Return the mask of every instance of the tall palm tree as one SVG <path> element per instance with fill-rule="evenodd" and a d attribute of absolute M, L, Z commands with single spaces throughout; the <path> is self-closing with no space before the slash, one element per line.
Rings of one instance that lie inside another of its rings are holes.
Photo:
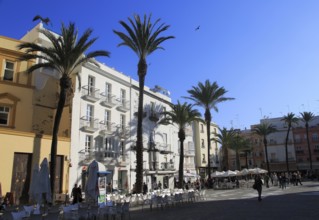
<path fill-rule="evenodd" d="M 203 121 L 200 117 L 202 116 L 201 115 L 198 110 L 194 109 L 193 110 L 193 105 L 186 103 L 181 104 L 178 100 L 177 104 L 171 104 L 171 106 L 172 110 L 163 112 L 163 114 L 167 117 L 165 117 L 158 123 L 166 125 L 169 124 L 177 125 L 178 127 L 178 136 L 180 143 L 180 150 L 179 171 L 179 188 L 183 188 L 183 175 L 184 153 L 184 141 L 186 136 L 185 134 L 185 130 L 186 126 L 190 125 L 194 121 Z"/>
<path fill-rule="evenodd" d="M 234 137 L 235 137 L 235 133 L 234 129 L 227 130 L 224 126 L 223 129 L 222 129 L 218 127 L 219 131 L 219 133 L 217 134 L 215 134 L 215 138 L 212 138 L 212 140 L 217 142 L 217 143 L 221 144 L 222 154 L 222 169 L 226 171 L 229 170 L 228 157 L 228 149 L 230 146 L 232 142 Z"/>
<path fill-rule="evenodd" d="M 195 105 L 203 107 L 205 110 L 205 114 L 204 112 L 207 130 L 208 152 L 208 174 L 209 180 L 211 177 L 211 173 L 210 154 L 211 142 L 210 133 L 210 129 L 212 117 L 210 110 L 213 109 L 217 112 L 218 112 L 217 104 L 228 100 L 233 100 L 234 98 L 225 97 L 224 95 L 228 92 L 223 88 L 225 87 L 219 87 L 216 81 L 212 83 L 208 80 L 206 80 L 204 84 L 200 82 L 198 83 L 197 87 L 193 85 L 192 89 L 187 91 L 189 93 L 190 97 L 184 97 L 194 101 Z"/>
<path fill-rule="evenodd" d="M 288 143 L 289 133 L 291 128 L 293 124 L 298 124 L 299 118 L 296 117 L 294 113 L 289 113 L 283 117 L 282 121 L 284 121 L 288 126 L 287 133 L 285 141 L 285 148 L 286 158 L 286 162 L 287 172 L 289 172 L 289 168 L 288 153 Z"/>
<path fill-rule="evenodd" d="M 144 19 L 142 21 L 139 15 L 134 15 L 134 20 L 128 17 L 129 24 L 125 23 L 124 21 L 120 21 L 120 23 L 124 28 L 128 34 L 122 32 L 113 30 L 113 32 L 121 38 L 122 42 L 117 46 L 126 46 L 130 48 L 135 52 L 139 59 L 138 64 L 138 68 L 137 72 L 139 80 L 139 101 L 138 106 L 137 129 L 136 154 L 136 162 L 137 160 L 136 169 L 136 189 L 137 193 L 142 193 L 143 173 L 143 142 L 142 138 L 143 130 L 142 132 L 143 109 L 143 100 L 145 79 L 147 72 L 147 56 L 151 54 L 158 49 L 165 49 L 160 45 L 165 41 L 174 38 L 173 36 L 161 37 L 159 35 L 168 29 L 170 25 L 161 24 L 158 26 L 160 19 L 157 19 L 153 24 L 151 21 L 151 15 L 148 16 L 144 15 Z"/>
<path fill-rule="evenodd" d="M 268 157 L 268 153 L 267 144 L 268 144 L 267 137 L 268 135 L 277 131 L 277 130 L 274 125 L 267 123 L 264 123 L 257 125 L 253 130 L 254 133 L 260 136 L 263 140 L 265 151 L 268 174 L 270 174 L 270 170 Z"/>
<path fill-rule="evenodd" d="M 301 119 L 305 124 L 306 132 L 307 142 L 309 158 L 310 167 L 310 171 L 312 171 L 312 155 L 310 147 L 309 134 L 309 122 L 310 122 L 314 119 L 315 115 L 311 112 L 304 112 L 300 113 L 302 117 L 302 119 Z"/>
<path fill-rule="evenodd" d="M 87 29 L 78 39 L 78 31 L 77 31 L 74 23 L 70 23 L 67 27 L 62 22 L 61 29 L 61 36 L 58 36 L 46 29 L 41 29 L 38 31 L 48 38 L 51 44 L 50 46 L 42 46 L 35 43 L 23 43 L 18 46 L 19 49 L 26 49 L 26 53 L 22 55 L 21 59 L 26 61 L 30 60 L 41 59 L 45 62 L 37 63 L 30 67 L 26 72 L 30 73 L 41 68 L 46 68 L 53 69 L 59 73 L 60 77 L 60 90 L 58 104 L 56 111 L 52 133 L 51 156 L 50 174 L 51 178 L 51 188 L 52 196 L 54 199 L 55 191 L 55 175 L 58 135 L 59 127 L 67 96 L 72 92 L 72 81 L 71 77 L 75 74 L 77 74 L 78 68 L 85 63 L 90 62 L 97 64 L 93 59 L 98 56 L 109 56 L 109 52 L 101 50 L 90 52 L 85 55 L 84 54 L 97 39 L 97 38 L 90 39 L 92 33 L 92 29 Z"/>

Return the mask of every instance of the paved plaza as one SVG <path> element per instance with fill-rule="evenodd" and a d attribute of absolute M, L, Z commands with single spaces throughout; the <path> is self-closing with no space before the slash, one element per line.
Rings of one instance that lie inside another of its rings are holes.
<path fill-rule="evenodd" d="M 163 209 L 158 208 L 151 211 L 150 209 L 132 209 L 131 214 L 131 220 L 144 219 L 160 220 L 169 219 L 180 220 L 221 219 L 235 219 L 239 220 L 246 219 L 266 220 L 285 219 L 296 219 L 300 220 L 315 219 L 319 220 L 319 182 L 304 182 L 302 186 L 289 186 L 283 190 L 276 186 L 268 188 L 263 187 L 262 199 L 261 203 L 257 201 L 257 191 L 249 188 L 245 188 L 224 190 L 207 190 L 206 196 L 206 200 L 193 203 L 186 203 L 171 207 L 166 207 Z"/>

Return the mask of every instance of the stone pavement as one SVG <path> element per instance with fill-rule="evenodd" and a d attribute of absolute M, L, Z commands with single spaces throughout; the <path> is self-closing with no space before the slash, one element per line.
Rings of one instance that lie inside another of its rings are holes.
<path fill-rule="evenodd" d="M 290 186 L 283 190 L 277 187 L 263 188 L 262 198 L 264 199 L 260 202 L 257 201 L 257 191 L 245 188 L 228 190 L 207 190 L 206 200 L 193 203 L 186 203 L 172 207 L 165 207 L 162 211 L 160 208 L 151 210 L 147 209 L 141 210 L 140 208 L 131 210 L 131 220 L 143 219 L 162 220 L 180 220 L 193 220 L 225 219 L 248 220 L 252 219 L 263 220 L 274 220 L 278 219 L 297 220 L 312 220 L 319 219 L 319 182 L 304 182 L 302 186 Z"/>

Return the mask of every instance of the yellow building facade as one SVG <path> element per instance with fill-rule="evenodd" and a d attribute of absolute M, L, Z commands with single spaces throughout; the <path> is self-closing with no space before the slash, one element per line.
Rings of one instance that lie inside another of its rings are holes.
<path fill-rule="evenodd" d="M 17 40 L 0 36 L 0 141 L 0 181 L 2 189 L 2 196 L 5 196 L 6 192 L 11 192 L 14 196 L 14 204 L 25 203 L 30 199 L 28 194 L 33 168 L 41 163 L 44 158 L 50 159 L 51 141 L 51 134 L 55 113 L 57 98 L 58 84 L 57 80 L 49 79 L 42 89 L 35 88 L 36 74 L 27 74 L 26 71 L 33 63 L 18 60 L 23 53 L 16 48 L 22 42 Z M 57 158 L 57 174 L 56 178 L 57 192 L 64 193 L 68 191 L 68 176 L 70 152 L 70 123 L 68 107 L 66 107 L 62 120 L 59 135 Z"/>

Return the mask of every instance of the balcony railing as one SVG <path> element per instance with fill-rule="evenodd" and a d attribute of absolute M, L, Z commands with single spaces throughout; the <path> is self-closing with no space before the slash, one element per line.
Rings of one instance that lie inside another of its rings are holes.
<path fill-rule="evenodd" d="M 184 156 L 195 156 L 195 150 L 185 150 L 184 152 Z"/>
<path fill-rule="evenodd" d="M 162 162 L 161 165 L 161 170 L 175 170 L 174 163 L 168 162 Z"/>
<path fill-rule="evenodd" d="M 117 110 L 124 112 L 126 112 L 130 110 L 129 100 L 123 99 L 119 99 L 117 100 L 118 102 Z"/>
<path fill-rule="evenodd" d="M 110 108 L 114 107 L 116 104 L 117 106 L 117 102 L 115 97 L 116 96 L 109 93 L 107 95 L 105 92 L 100 94 L 101 95 L 100 104 L 103 106 Z"/>
<path fill-rule="evenodd" d="M 195 164 L 193 163 L 184 163 L 184 168 L 186 169 L 191 168 L 195 168 Z"/>
<path fill-rule="evenodd" d="M 155 146 L 156 149 L 162 154 L 167 154 L 172 153 L 171 150 L 171 145 L 166 143 L 159 143 L 157 142 Z"/>
<path fill-rule="evenodd" d="M 152 171 L 156 170 L 159 170 L 159 163 L 155 161 L 151 161 L 153 162 L 149 162 L 150 170 L 154 170 Z"/>
<path fill-rule="evenodd" d="M 95 102 L 99 100 L 100 98 L 100 90 L 95 88 L 96 87 L 86 85 L 82 87 L 82 98 L 88 101 Z"/>
<path fill-rule="evenodd" d="M 102 121 L 99 123 L 100 127 L 100 134 L 105 136 L 109 136 L 113 134 L 114 134 L 116 128 L 113 122 L 112 124 L 110 121 Z"/>
<path fill-rule="evenodd" d="M 90 132 L 92 133 L 98 130 L 99 128 L 99 126 L 98 119 L 97 119 L 90 117 L 84 116 L 80 118 L 80 126 L 82 130 L 86 132 Z"/>
<path fill-rule="evenodd" d="M 85 151 L 80 153 L 79 154 L 79 159 L 82 164 L 89 164 L 94 158 L 95 160 L 95 152 L 93 151 Z"/>

